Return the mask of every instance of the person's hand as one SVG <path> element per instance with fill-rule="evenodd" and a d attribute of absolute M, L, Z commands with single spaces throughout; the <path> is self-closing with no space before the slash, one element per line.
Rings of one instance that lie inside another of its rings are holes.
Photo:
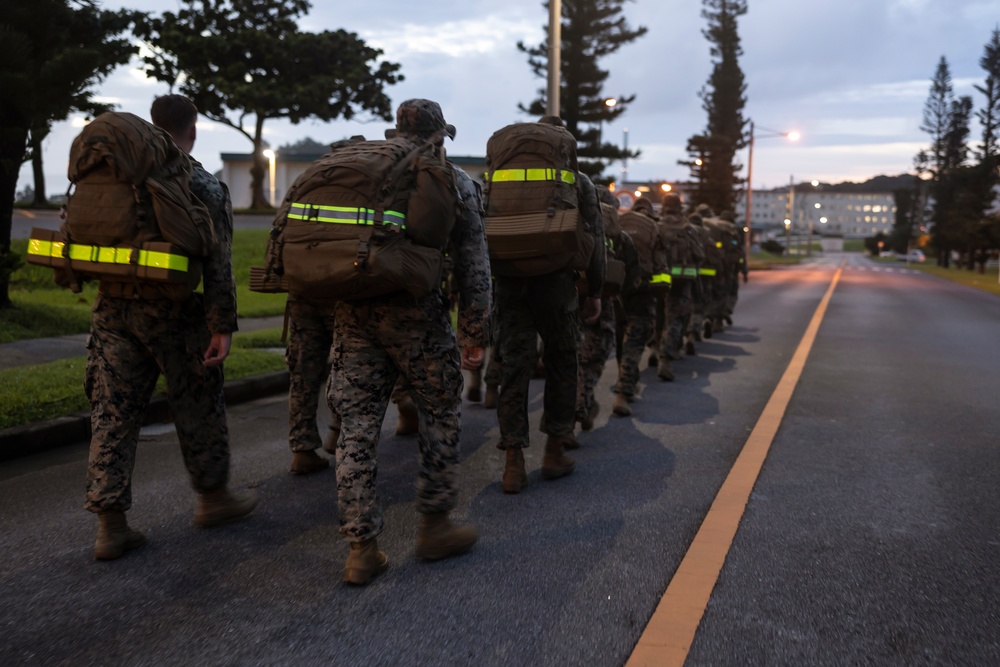
<path fill-rule="evenodd" d="M 584 299 L 583 306 L 582 317 L 585 324 L 591 325 L 596 323 L 600 317 L 602 309 L 601 299 L 598 297 L 587 297 Z"/>
<path fill-rule="evenodd" d="M 232 333 L 215 333 L 212 336 L 209 346 L 205 352 L 204 357 L 204 365 L 208 367 L 213 367 L 222 365 L 229 353 L 231 345 Z"/>
<path fill-rule="evenodd" d="M 743 276 L 743 281 L 745 285 L 748 281 L 748 273 L 744 273 Z"/>
<path fill-rule="evenodd" d="M 476 370 L 482 366 L 485 356 L 485 350 L 481 347 L 464 347 L 461 351 L 461 368 L 465 370 Z"/>

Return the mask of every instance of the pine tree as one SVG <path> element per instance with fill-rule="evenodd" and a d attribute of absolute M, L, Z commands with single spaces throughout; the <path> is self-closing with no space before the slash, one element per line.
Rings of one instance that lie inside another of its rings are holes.
<path fill-rule="evenodd" d="M 747 0 L 703 0 L 702 17 L 708 21 L 708 27 L 701 32 L 712 45 L 710 51 L 714 64 L 708 83 L 699 93 L 703 108 L 708 116 L 707 126 L 703 133 L 693 136 L 688 140 L 687 151 L 691 159 L 678 163 L 690 168 L 694 184 L 691 206 L 706 202 L 716 213 L 733 209 L 740 183 L 737 175 L 742 166 L 735 162 L 736 152 L 747 144 L 745 128 L 747 122 L 742 114 L 746 101 L 746 82 L 738 61 L 742 53 L 736 20 L 747 12 Z"/>
<path fill-rule="evenodd" d="M 618 51 L 621 47 L 646 34 L 647 28 L 641 26 L 632 29 L 623 14 L 623 6 L 628 0 L 575 0 L 562 2 L 560 106 L 560 114 L 568 129 L 578 141 L 578 153 L 579 161 L 580 170 L 597 179 L 610 162 L 640 156 L 640 151 L 627 150 L 603 139 L 602 127 L 625 113 L 635 94 L 618 96 L 613 107 L 606 103 L 609 98 L 603 91 L 609 72 L 599 67 L 599 60 Z M 537 45 L 529 48 L 522 41 L 517 44 L 518 49 L 528 55 L 528 62 L 536 76 L 546 79 L 548 64 L 548 38 Z M 545 113 L 547 91 L 543 88 L 538 91 L 538 97 L 527 105 L 518 104 L 520 111 L 539 118 Z M 547 0 L 542 5 L 548 8 Z"/>

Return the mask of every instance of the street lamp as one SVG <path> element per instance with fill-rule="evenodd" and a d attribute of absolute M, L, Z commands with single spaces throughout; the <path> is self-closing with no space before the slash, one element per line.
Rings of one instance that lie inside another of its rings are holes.
<path fill-rule="evenodd" d="M 270 200 L 271 205 L 276 208 L 275 193 L 275 178 L 276 156 L 275 152 L 269 148 L 262 151 L 262 155 L 268 159 L 269 165 L 269 178 Z"/>
<path fill-rule="evenodd" d="M 752 174 L 753 152 L 756 133 L 754 122 L 750 119 L 749 128 L 749 146 L 747 170 L 747 186 L 744 237 L 744 247 L 745 261 L 749 262 L 750 250 L 752 203 Z M 785 137 L 792 141 L 797 141 L 801 136 L 799 132 L 795 131 L 782 132 L 763 128 L 758 128 L 765 133 L 760 135 L 761 138 L 776 137 Z M 789 219 L 786 223 L 786 238 L 788 231 Z"/>

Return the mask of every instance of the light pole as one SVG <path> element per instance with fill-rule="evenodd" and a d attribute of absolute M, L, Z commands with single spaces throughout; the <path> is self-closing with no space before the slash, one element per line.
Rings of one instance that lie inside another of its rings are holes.
<path fill-rule="evenodd" d="M 270 200 L 271 206 L 277 208 L 275 200 L 275 181 L 276 153 L 271 149 L 266 149 L 262 151 L 262 155 L 268 159 L 269 165 L 269 178 Z"/>
<path fill-rule="evenodd" d="M 603 146 L 603 118 L 599 118 L 599 128 L 597 146 L 599 152 Z M 602 102 L 609 110 L 614 108 L 618 102 L 616 98 L 607 98 Z"/>
<path fill-rule="evenodd" d="M 623 143 L 622 174 L 622 183 L 626 182 L 628 175 L 628 128 L 626 127 L 623 131 Z"/>
<path fill-rule="evenodd" d="M 752 175 L 753 153 L 755 138 L 755 126 L 753 120 L 750 120 L 749 129 L 750 129 L 747 171 L 747 186 L 744 235 L 744 249 L 745 261 L 749 261 L 751 242 L 752 190 Z M 796 131 L 780 132 L 760 127 L 765 133 L 760 138 L 777 137 L 785 137 L 792 141 L 797 141 L 801 135 Z M 786 223 L 786 237 L 788 228 Z"/>
<path fill-rule="evenodd" d="M 561 0 L 549 0 L 548 53 L 546 114 L 550 116 L 560 116 L 561 48 Z"/>

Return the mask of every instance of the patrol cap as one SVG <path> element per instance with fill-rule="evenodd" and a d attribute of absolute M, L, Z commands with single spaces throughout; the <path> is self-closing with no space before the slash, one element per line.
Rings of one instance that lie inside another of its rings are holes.
<path fill-rule="evenodd" d="M 428 136 L 442 130 L 454 140 L 456 133 L 456 129 L 453 125 L 446 123 L 440 105 L 432 100 L 418 99 L 407 100 L 401 103 L 396 112 L 396 133 L 401 134 L 411 134 Z"/>
<path fill-rule="evenodd" d="M 636 212 L 641 212 L 651 214 L 653 213 L 653 207 L 651 202 L 647 199 L 643 198 L 638 198 L 635 202 L 630 209 Z"/>

